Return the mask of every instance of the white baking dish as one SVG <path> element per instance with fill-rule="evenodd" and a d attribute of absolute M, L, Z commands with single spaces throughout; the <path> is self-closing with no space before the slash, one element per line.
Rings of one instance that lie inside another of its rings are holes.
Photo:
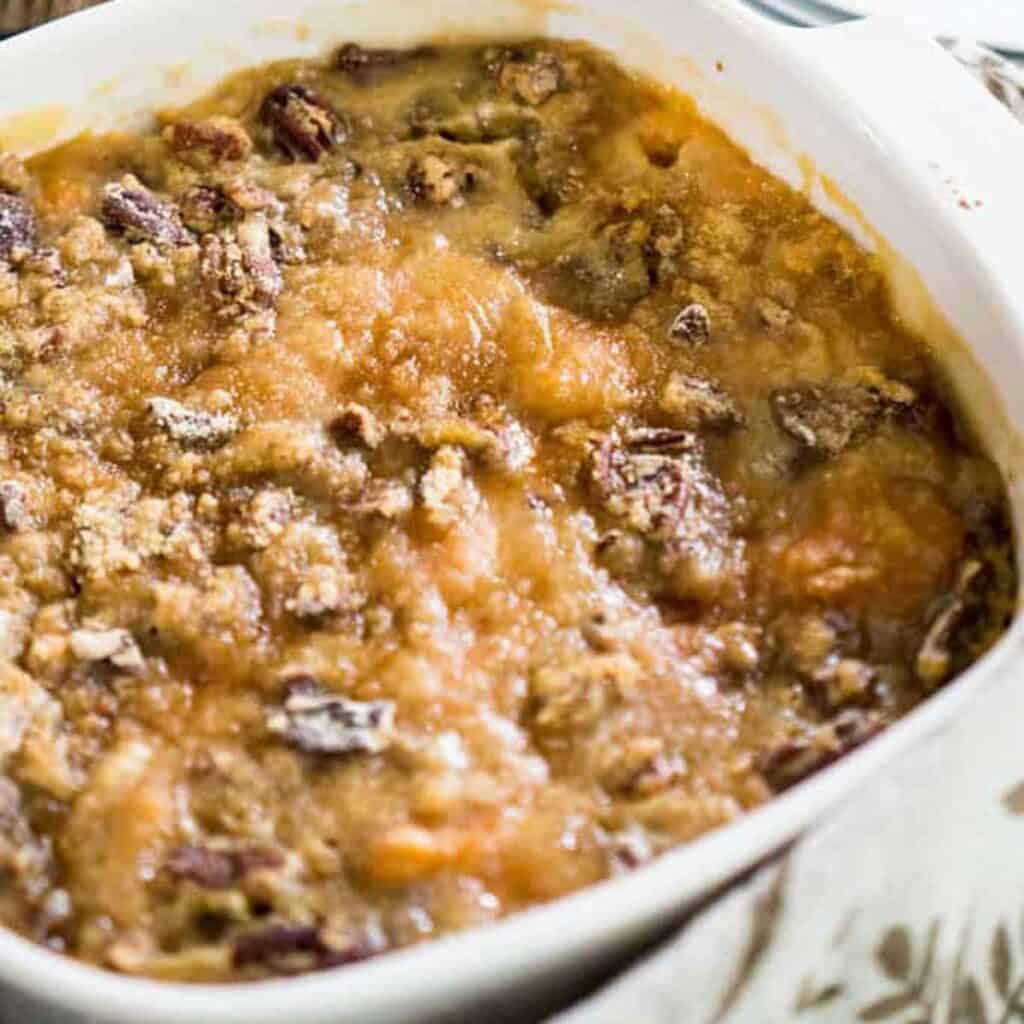
<path fill-rule="evenodd" d="M 816 200 L 880 246 L 904 315 L 942 335 L 942 315 L 967 340 L 969 350 L 947 336 L 938 347 L 987 443 L 1010 479 L 1020 535 L 1024 516 L 1019 433 L 1024 426 L 1024 270 L 1019 233 L 1024 222 L 1024 133 L 967 75 L 933 45 L 888 22 L 876 21 L 811 32 L 773 27 L 726 0 L 589 0 L 578 5 L 530 0 L 196 0 L 120 0 L 0 45 L 0 141 L 27 153 L 79 132 L 139 123 L 145 110 L 187 101 L 236 68 L 282 57 L 320 55 L 344 39 L 397 46 L 446 33 L 507 36 L 541 33 L 588 38 L 693 94 L 711 116 L 773 171 L 810 190 Z M 361 965 L 295 980 L 216 988 L 165 985 L 125 979 L 63 960 L 0 930 L 0 1012 L 10 1024 L 320 1024 L 439 1021 L 453 1011 L 476 1007 L 467 1019 L 495 1018 L 495 1006 L 514 1006 L 524 992 L 563 987 L 649 936 L 709 890 L 778 849 L 864 778 L 926 734 L 942 728 L 977 688 L 1013 685 L 1024 629 L 1020 621 L 997 649 L 953 685 L 868 747 L 744 820 L 630 875 L 484 929 Z"/>

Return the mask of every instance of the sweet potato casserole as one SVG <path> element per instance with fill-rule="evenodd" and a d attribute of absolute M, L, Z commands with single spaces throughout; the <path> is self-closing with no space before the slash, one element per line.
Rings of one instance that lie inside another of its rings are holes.
<path fill-rule="evenodd" d="M 345 45 L 328 61 L 283 63 L 236 76 L 194 107 L 165 114 L 154 132 L 81 138 L 31 160 L 0 159 L 0 921 L 52 949 L 123 972 L 189 981 L 254 979 L 344 964 L 491 920 L 627 870 L 731 820 L 872 737 L 975 659 L 1005 628 L 1016 587 L 1004 484 L 959 417 L 925 342 L 898 322 L 876 261 L 794 192 L 757 167 L 678 94 L 628 73 L 586 45 L 536 40 L 517 45 L 433 46 L 398 53 Z"/>

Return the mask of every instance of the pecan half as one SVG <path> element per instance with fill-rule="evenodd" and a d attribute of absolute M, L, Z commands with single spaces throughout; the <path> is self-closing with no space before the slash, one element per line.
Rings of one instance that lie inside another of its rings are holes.
<path fill-rule="evenodd" d="M 171 202 L 157 195 L 129 175 L 121 183 L 111 182 L 104 189 L 101 212 L 104 221 L 110 228 L 123 234 L 131 241 L 146 241 L 163 246 L 183 246 L 195 241 L 192 235 L 182 224 L 178 208 Z"/>
<path fill-rule="evenodd" d="M 379 754 L 390 744 L 394 718 L 394 704 L 389 701 L 359 702 L 336 696 L 294 691 L 286 700 L 283 706 L 269 717 L 267 725 L 270 732 L 308 754 L 341 755 L 359 753 Z"/>
<path fill-rule="evenodd" d="M 0 260 L 8 261 L 24 259 L 35 249 L 37 243 L 37 225 L 34 211 L 30 203 L 24 198 L 6 193 L 0 193 Z"/>
<path fill-rule="evenodd" d="M 270 92 L 264 100 L 260 110 L 260 120 L 269 127 L 279 148 L 292 160 L 316 162 L 347 139 L 347 131 L 341 118 L 331 106 L 303 85 L 282 85 Z"/>

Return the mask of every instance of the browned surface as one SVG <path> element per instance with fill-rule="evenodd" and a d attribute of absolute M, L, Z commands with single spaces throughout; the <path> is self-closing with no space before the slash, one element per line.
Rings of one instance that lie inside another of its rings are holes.
<path fill-rule="evenodd" d="M 491 919 L 601 879 L 730 820 L 870 736 L 921 699 L 998 635 L 1013 587 L 1000 478 L 962 437 L 923 345 L 895 323 L 874 263 L 792 192 L 757 169 L 676 95 L 628 77 L 586 47 L 534 44 L 517 51 L 455 48 L 404 54 L 344 50 L 337 66 L 281 65 L 232 79 L 214 96 L 147 137 L 83 138 L 22 168 L 0 156 L 0 513 L 0 873 L 0 917 L 39 942 L 123 971 L 187 980 L 259 977 L 339 964 Z"/>

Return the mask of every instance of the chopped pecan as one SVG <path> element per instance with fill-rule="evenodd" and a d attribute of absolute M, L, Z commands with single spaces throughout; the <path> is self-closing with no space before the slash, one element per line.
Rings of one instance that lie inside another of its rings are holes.
<path fill-rule="evenodd" d="M 236 162 L 244 160 L 252 151 L 252 142 L 244 128 L 234 118 L 223 116 L 215 116 L 194 121 L 177 121 L 164 128 L 163 136 L 170 149 L 200 166 L 205 166 L 221 162 Z"/>
<path fill-rule="evenodd" d="M 635 576 L 640 572 L 645 560 L 645 545 L 641 538 L 632 533 L 620 530 L 609 530 L 600 537 L 596 546 L 595 555 L 602 565 L 611 573 L 618 576 Z"/>
<path fill-rule="evenodd" d="M 146 400 L 146 407 L 154 423 L 177 443 L 189 448 L 213 448 L 223 444 L 240 429 L 237 420 L 228 413 L 213 413 L 188 407 L 174 400 L 164 397 L 155 396 Z"/>
<path fill-rule="evenodd" d="M 237 219 L 239 211 L 221 189 L 206 185 L 197 185 L 188 189 L 180 199 L 180 213 L 183 223 L 190 229 L 200 234 L 207 234 L 214 231 L 223 224 L 231 222 Z"/>
<path fill-rule="evenodd" d="M 780 427 L 810 452 L 823 457 L 834 457 L 862 438 L 879 422 L 911 409 L 916 399 L 915 393 L 905 385 L 881 378 L 834 385 L 818 385 L 779 389 L 772 394 L 773 411 Z"/>
<path fill-rule="evenodd" d="M 284 599 L 284 608 L 298 619 L 307 620 L 320 619 L 330 614 L 353 610 L 361 604 L 362 596 L 355 588 L 355 581 L 352 575 L 344 566 L 328 563 L 319 563 L 306 566 L 301 575 L 299 584 L 292 594 Z"/>
<path fill-rule="evenodd" d="M 0 261 L 8 261 L 17 262 L 26 257 L 35 249 L 38 240 L 36 218 L 31 204 L 25 198 L 5 193 L 0 193 Z"/>
<path fill-rule="evenodd" d="M 698 303 L 692 303 L 680 311 L 671 324 L 668 332 L 670 338 L 696 348 L 704 345 L 710 340 L 712 323 L 710 315 L 706 307 Z"/>
<path fill-rule="evenodd" d="M 23 161 L 13 153 L 0 153 L 0 192 L 12 193 L 16 194 L 26 191 L 31 183 L 31 177 Z"/>
<path fill-rule="evenodd" d="M 589 730 L 596 725 L 613 705 L 627 698 L 635 690 L 641 676 L 640 666 L 632 656 L 624 653 L 582 655 L 566 662 L 541 666 L 531 675 L 527 716 L 532 727 L 542 735 L 555 735 Z"/>
<path fill-rule="evenodd" d="M 278 146 L 291 160 L 316 162 L 347 139 L 347 130 L 340 116 L 329 104 L 306 87 L 299 85 L 281 85 L 268 94 L 261 107 L 260 118 L 271 130 Z"/>
<path fill-rule="evenodd" d="M 414 505 L 414 496 L 411 487 L 398 480 L 377 480 L 370 483 L 361 497 L 350 507 L 352 511 L 361 514 L 376 515 L 389 520 L 398 519 L 410 512 Z"/>
<path fill-rule="evenodd" d="M 134 672 L 141 671 L 145 664 L 143 656 L 132 634 L 126 629 L 101 629 L 79 628 L 70 634 L 70 648 L 73 656 L 84 662 L 106 662 L 125 671 Z"/>
<path fill-rule="evenodd" d="M 179 210 L 172 202 L 157 195 L 143 185 L 134 176 L 128 175 L 120 183 L 114 182 L 108 183 L 104 190 L 101 213 L 108 227 L 123 234 L 131 241 L 145 241 L 164 246 L 183 246 L 195 241 L 192 235 L 182 223 Z"/>
<path fill-rule="evenodd" d="M 823 615 L 812 613 L 797 615 L 782 615 L 774 622 L 774 639 L 783 665 L 803 677 L 810 678 L 834 657 L 839 647 L 839 633 L 836 625 Z"/>
<path fill-rule="evenodd" d="M 293 690 L 281 709 L 273 713 L 268 720 L 269 731 L 300 750 L 310 754 L 339 755 L 358 753 L 378 754 L 390 745 L 394 719 L 394 704 L 389 701 L 358 702 L 341 697 Z"/>
<path fill-rule="evenodd" d="M 239 177 L 225 183 L 222 187 L 223 195 L 238 209 L 245 212 L 256 212 L 279 208 L 281 203 L 274 194 L 268 190 L 243 177 Z"/>
<path fill-rule="evenodd" d="M 280 868 L 285 862 L 280 852 L 268 847 L 252 847 L 235 850 L 224 850 L 189 844 L 174 849 L 163 866 L 171 876 L 177 879 L 190 881 L 206 889 L 224 889 L 234 885 L 248 874 L 258 870 Z"/>
<path fill-rule="evenodd" d="M 318 926 L 281 923 L 275 923 L 256 931 L 244 934 L 235 939 L 232 957 L 233 966 L 237 969 L 253 966 L 258 966 L 279 974 L 295 974 L 315 969 L 325 969 L 355 963 L 373 956 L 377 951 L 366 943 L 352 943 L 337 945 L 329 939 L 324 930 Z"/>
<path fill-rule="evenodd" d="M 268 220 L 268 225 L 271 250 L 275 261 L 281 265 L 290 265 L 302 263 L 307 259 L 307 251 L 305 245 L 305 236 L 301 226 L 280 216 L 275 216 Z"/>
<path fill-rule="evenodd" d="M 671 534 L 684 511 L 691 485 L 700 471 L 692 461 L 669 454 L 674 446 L 691 444 L 692 435 L 678 431 L 652 432 L 644 440 L 654 447 L 623 445 L 611 437 L 593 455 L 590 468 L 591 480 L 598 496 L 609 513 L 629 528 L 643 534 Z"/>
<path fill-rule="evenodd" d="M 529 56 L 521 52 L 511 51 L 493 63 L 500 87 L 530 106 L 540 106 L 563 86 L 563 70 L 558 58 L 550 52 L 541 51 Z"/>
<path fill-rule="evenodd" d="M 416 200 L 437 205 L 456 204 L 472 184 L 473 178 L 471 173 L 459 170 L 451 164 L 437 156 L 427 154 L 414 160 L 408 170 L 407 181 L 409 191 Z"/>
<path fill-rule="evenodd" d="M 846 657 L 837 659 L 827 664 L 816 676 L 814 681 L 823 687 L 825 700 L 830 708 L 840 707 L 846 704 L 861 701 L 870 694 L 878 676 L 877 668 L 857 658 Z"/>
<path fill-rule="evenodd" d="M 766 297 L 758 300 L 755 304 L 755 310 L 758 320 L 762 326 L 775 333 L 780 333 L 788 327 L 793 319 L 792 311 L 773 299 Z"/>
<path fill-rule="evenodd" d="M 281 270 L 274 256 L 274 248 L 268 223 L 263 214 L 255 213 L 246 217 L 237 228 L 238 242 L 242 252 L 244 265 L 251 283 L 253 300 L 260 308 L 272 306 L 283 286 Z"/>
<path fill-rule="evenodd" d="M 637 826 L 608 836 L 608 852 L 614 869 L 619 873 L 633 870 L 653 859 L 654 853 L 649 839 L 644 830 Z"/>
<path fill-rule="evenodd" d="M 478 495 L 473 483 L 466 475 L 466 457 L 460 449 L 445 445 L 434 453 L 429 467 L 420 480 L 420 494 L 428 520 L 435 527 L 446 529 L 462 519 L 476 507 Z"/>
<path fill-rule="evenodd" d="M 776 792 L 787 789 L 820 770 L 834 763 L 880 733 L 885 727 L 884 721 L 877 716 L 858 710 L 845 710 L 834 719 L 802 737 L 791 739 L 763 753 L 757 761 L 757 769 Z"/>
<path fill-rule="evenodd" d="M 26 272 L 40 275 L 51 279 L 55 287 L 65 287 L 67 283 L 67 275 L 59 251 L 52 247 L 38 247 L 22 260 L 22 267 Z"/>
<path fill-rule="evenodd" d="M 743 424 L 743 416 L 727 393 L 716 383 L 705 378 L 677 372 L 670 376 L 660 399 L 660 407 L 687 430 L 711 429 L 726 431 Z"/>
<path fill-rule="evenodd" d="M 425 448 L 436 449 L 447 446 L 457 447 L 481 461 L 490 469 L 514 472 L 523 469 L 533 458 L 534 448 L 530 437 L 517 421 L 487 403 L 481 403 L 480 411 L 483 421 L 455 416 L 396 424 L 396 432 L 414 439 Z"/>
<path fill-rule="evenodd" d="M 234 230 L 204 236 L 200 266 L 202 277 L 216 290 L 222 312 L 229 316 L 272 308 L 284 285 L 281 270 L 274 256 L 273 242 L 266 218 L 262 213 L 251 213 Z"/>
<path fill-rule="evenodd" d="M 744 674 L 756 671 L 761 663 L 762 635 L 760 629 L 739 620 L 716 627 L 712 634 L 715 643 L 721 653 L 721 664 L 726 670 L 740 674 Z"/>
<path fill-rule="evenodd" d="M 371 85 L 390 72 L 410 61 L 435 55 L 437 51 L 433 47 L 424 46 L 408 49 L 365 48 L 355 43 L 347 43 L 340 48 L 335 59 L 336 67 L 347 75 L 357 84 L 361 86 Z"/>
<path fill-rule="evenodd" d="M 639 555 L 638 571 L 646 566 L 660 578 L 662 587 L 673 596 L 687 600 L 709 600 L 742 571 L 743 549 L 732 536 L 729 505 L 716 478 L 707 470 L 699 440 L 688 432 L 668 429 L 649 428 L 625 432 L 624 437 L 610 436 L 590 454 L 589 473 L 591 489 L 607 514 L 617 521 L 620 527 L 642 537 L 645 543 Z M 604 555 L 629 556 L 630 548 L 618 540 Z"/>
<path fill-rule="evenodd" d="M 683 220 L 679 212 L 669 204 L 662 204 L 645 213 L 644 219 L 647 229 L 647 238 L 642 249 L 649 275 L 654 282 L 661 282 L 676 276 L 679 268 L 679 260 L 685 249 L 685 229 Z"/>
<path fill-rule="evenodd" d="M 328 426 L 332 437 L 341 444 L 357 443 L 367 448 L 374 449 L 386 438 L 387 432 L 375 415 L 365 406 L 353 402 L 345 404 Z"/>
<path fill-rule="evenodd" d="M 191 881 L 205 888 L 213 889 L 228 888 L 238 881 L 240 874 L 236 860 L 231 852 L 218 850 L 192 845 L 185 845 L 174 850 L 168 858 L 164 866 L 170 875 L 177 879 Z"/>
<path fill-rule="evenodd" d="M 777 390 L 772 396 L 773 410 L 782 429 L 809 450 L 826 455 L 837 455 L 848 447 L 865 424 L 867 416 L 858 403 L 848 401 L 849 396 L 822 387 Z"/>
<path fill-rule="evenodd" d="M 258 491 L 234 512 L 225 535 L 231 544 L 259 551 L 268 548 L 275 538 L 280 536 L 294 517 L 295 499 L 291 491 L 271 488 Z"/>
<path fill-rule="evenodd" d="M 824 616 L 816 613 L 807 613 L 799 616 L 783 615 L 774 623 L 774 637 L 782 667 L 792 672 L 831 708 L 862 700 L 870 695 L 878 674 L 876 667 L 843 653 L 853 645 L 855 631 L 837 615 Z"/>
<path fill-rule="evenodd" d="M 13 479 L 0 482 L 0 525 L 9 532 L 20 532 L 33 528 L 33 519 L 27 508 L 27 494 L 23 485 Z"/>
<path fill-rule="evenodd" d="M 667 752 L 665 741 L 658 736 L 635 736 L 613 743 L 600 759 L 599 774 L 601 785 L 608 791 L 628 798 L 641 799 L 650 797 L 669 788 L 686 774 L 687 768 L 685 760 L 679 755 Z"/>
<path fill-rule="evenodd" d="M 951 674 L 954 660 L 953 644 L 959 631 L 969 623 L 979 609 L 989 581 L 989 573 L 985 564 L 976 559 L 969 559 L 960 566 L 953 592 L 933 619 L 915 660 L 915 670 L 919 679 L 930 687 L 938 686 Z"/>
<path fill-rule="evenodd" d="M 700 452 L 699 441 L 692 432 L 670 428 L 642 427 L 625 430 L 622 439 L 625 447 L 634 452 L 675 453 Z"/>

